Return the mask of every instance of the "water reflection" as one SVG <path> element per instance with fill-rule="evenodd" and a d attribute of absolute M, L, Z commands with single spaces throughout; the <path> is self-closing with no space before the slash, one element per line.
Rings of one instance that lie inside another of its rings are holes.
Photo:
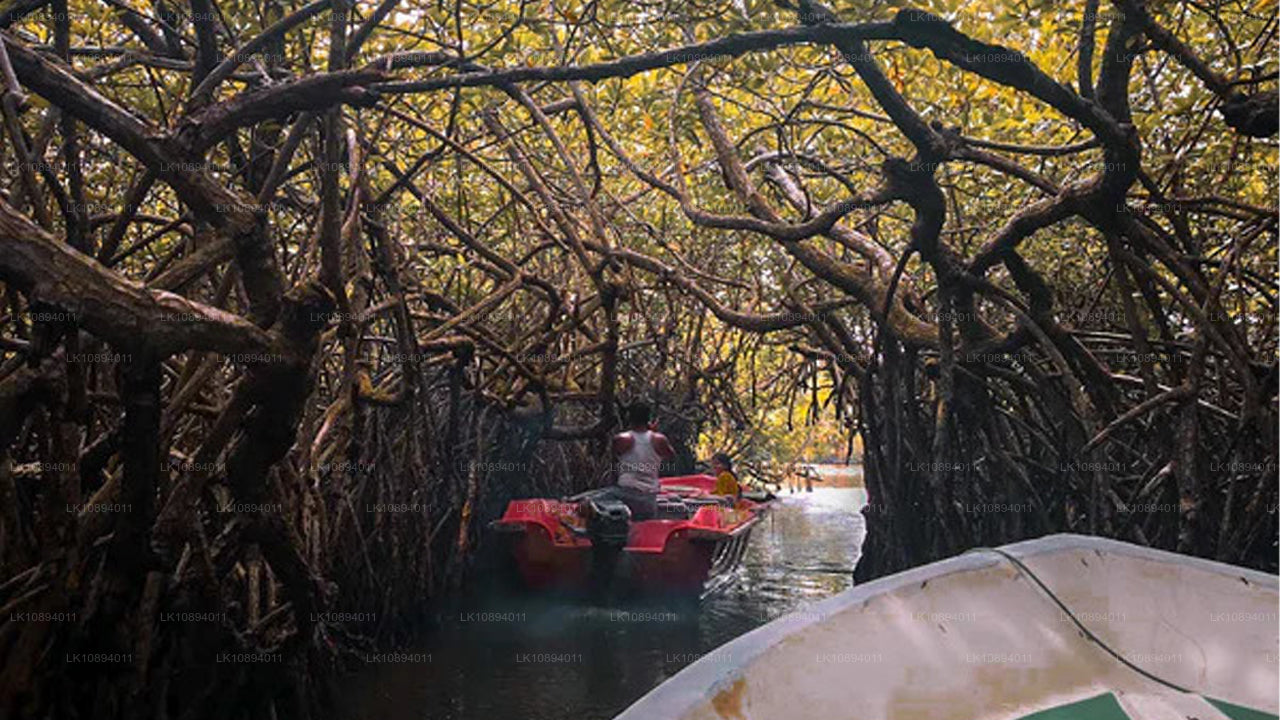
<path fill-rule="evenodd" d="M 783 496 L 755 531 L 736 582 L 719 595 L 696 606 L 674 606 L 655 603 L 602 607 L 566 604 L 536 597 L 492 598 L 480 606 L 440 617 L 440 629 L 404 660 L 374 664 L 351 679 L 344 694 L 341 718 L 367 720 L 526 718 L 530 720 L 608 719 L 686 665 L 734 638 L 780 616 L 850 587 L 864 532 L 860 508 L 865 501 L 865 491 L 855 488 L 819 488 L 810 493 Z"/>

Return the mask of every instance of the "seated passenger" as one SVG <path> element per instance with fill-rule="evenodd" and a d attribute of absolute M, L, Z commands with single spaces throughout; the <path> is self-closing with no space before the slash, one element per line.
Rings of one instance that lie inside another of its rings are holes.
<path fill-rule="evenodd" d="M 713 494 L 732 497 L 735 501 L 741 498 L 742 490 L 741 485 L 732 469 L 732 461 L 728 454 L 722 452 L 714 455 L 711 462 L 712 474 L 717 478 Z"/>

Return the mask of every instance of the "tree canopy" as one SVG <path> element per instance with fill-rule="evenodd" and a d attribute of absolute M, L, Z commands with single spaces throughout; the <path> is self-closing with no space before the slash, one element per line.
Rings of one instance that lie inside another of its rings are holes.
<path fill-rule="evenodd" d="M 332 666 L 358 633 L 325 620 L 326 607 L 378 607 L 383 617 L 366 635 L 384 637 L 410 605 L 459 583 L 486 521 L 507 498 L 581 489 L 599 478 L 620 404 L 650 399 L 689 465 L 701 439 L 756 464 L 796 449 L 795 428 L 821 423 L 821 438 L 864 445 L 869 533 L 860 575 L 870 577 L 972 547 L 1063 530 L 1085 531 L 1274 570 L 1276 525 L 1277 8 L 1275 0 L 1020 2 L 736 0 L 377 0 L 6 0 L 0 3 L 4 133 L 0 153 L 0 497 L 4 607 L 78 613 L 76 623 L 0 625 L 0 653 L 17 672 L 0 681 L 0 709 L 124 716 L 136 702 L 183 711 L 225 686 L 252 687 L 243 707 L 308 708 L 303 670 Z M 230 666 L 202 676 L 180 668 L 203 648 L 287 652 L 293 663 L 256 679 Z M 134 659 L 112 679 L 62 667 L 49 648 L 127 649 Z M 180 606 L 221 614 L 208 630 L 155 626 L 155 613 Z M 356 510 L 389 502 L 413 507 L 403 514 Z"/>

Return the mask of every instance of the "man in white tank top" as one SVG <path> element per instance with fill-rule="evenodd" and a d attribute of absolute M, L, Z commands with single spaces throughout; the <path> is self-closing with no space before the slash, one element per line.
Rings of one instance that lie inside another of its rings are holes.
<path fill-rule="evenodd" d="M 612 446 L 618 472 L 617 486 L 611 494 L 626 503 L 631 510 L 633 520 L 650 519 L 656 512 L 656 500 L 659 487 L 659 472 L 663 462 L 674 457 L 675 453 L 666 437 L 654 429 L 649 406 L 643 403 L 637 403 L 628 408 L 626 415 L 627 430 L 614 436 Z"/>

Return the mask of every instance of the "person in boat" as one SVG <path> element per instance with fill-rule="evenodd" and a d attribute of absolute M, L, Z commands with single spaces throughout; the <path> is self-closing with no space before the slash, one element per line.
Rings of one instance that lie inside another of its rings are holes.
<path fill-rule="evenodd" d="M 712 473 L 717 480 L 712 494 L 731 497 L 736 500 L 741 498 L 742 490 L 741 485 L 732 468 L 732 460 L 728 454 L 722 452 L 714 454 L 711 461 Z"/>
<path fill-rule="evenodd" d="M 612 448 L 618 471 L 617 484 L 611 488 L 609 495 L 625 503 L 631 511 L 633 520 L 646 520 L 656 515 L 659 486 L 659 471 L 663 462 L 674 458 L 675 452 L 665 435 L 657 431 L 655 422 L 651 417 L 650 407 L 644 403 L 635 403 L 628 408 L 625 418 L 627 429 L 615 435 L 612 440 Z"/>

